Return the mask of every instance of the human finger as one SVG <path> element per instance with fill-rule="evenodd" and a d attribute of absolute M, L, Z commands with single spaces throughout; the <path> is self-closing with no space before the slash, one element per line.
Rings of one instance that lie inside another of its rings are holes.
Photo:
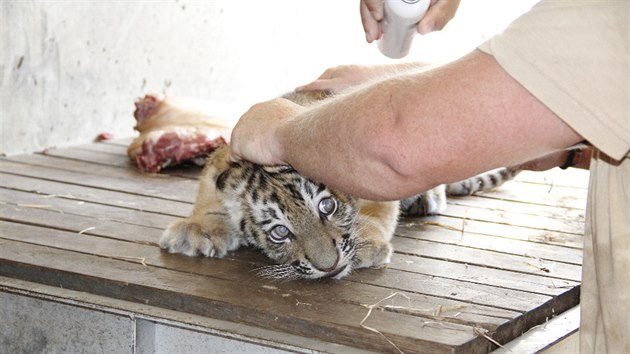
<path fill-rule="evenodd" d="M 327 69 L 315 80 L 308 84 L 300 86 L 295 89 L 296 92 L 307 91 L 317 91 L 322 90 L 335 91 L 340 88 L 339 85 L 339 78 L 344 76 L 347 71 L 347 66 L 335 66 Z"/>
<path fill-rule="evenodd" d="M 296 92 L 307 91 L 325 90 L 328 89 L 327 82 L 332 79 L 338 76 L 337 69 L 333 67 L 334 68 L 329 68 L 324 71 L 319 77 L 310 83 L 300 86 L 295 89 Z"/>
<path fill-rule="evenodd" d="M 361 0 L 360 5 L 360 9 L 361 19 L 364 30 L 366 34 L 366 41 L 370 43 L 380 38 L 381 34 L 380 23 L 383 17 L 382 1 L 378 0 Z"/>
<path fill-rule="evenodd" d="M 330 90 L 329 88 L 329 84 L 330 80 L 322 80 L 318 79 L 308 84 L 300 86 L 296 88 L 295 89 L 296 92 L 313 91 L 326 90 Z"/>
<path fill-rule="evenodd" d="M 305 85 L 297 87 L 295 90 L 296 92 L 315 91 L 323 91 L 338 92 L 351 85 L 351 84 L 341 79 L 337 78 L 331 79 L 319 79 Z"/>
<path fill-rule="evenodd" d="M 436 0 L 438 1 L 433 1 L 426 14 L 418 25 L 417 29 L 420 34 L 424 35 L 430 32 L 443 29 L 448 22 L 454 17 L 460 3 L 460 0 Z"/>
<path fill-rule="evenodd" d="M 235 162 L 242 159 L 263 165 L 273 165 L 286 164 L 281 159 L 276 132 L 283 122 L 295 116 L 303 107 L 280 97 L 269 101 L 259 103 L 254 105 L 246 112 L 241 117 L 232 131 L 230 142 L 230 159 Z"/>

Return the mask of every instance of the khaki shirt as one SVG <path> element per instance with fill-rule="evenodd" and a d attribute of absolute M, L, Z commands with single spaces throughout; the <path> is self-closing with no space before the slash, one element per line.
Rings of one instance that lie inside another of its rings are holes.
<path fill-rule="evenodd" d="M 543 0 L 509 26 L 504 32 L 481 45 L 479 49 L 493 56 L 504 70 L 597 149 L 592 159 L 586 222 L 581 303 L 580 349 L 582 353 L 630 353 L 630 147 L 629 52 L 628 23 L 630 2 L 626 0 L 609 1 L 577 0 L 572 1 Z"/>

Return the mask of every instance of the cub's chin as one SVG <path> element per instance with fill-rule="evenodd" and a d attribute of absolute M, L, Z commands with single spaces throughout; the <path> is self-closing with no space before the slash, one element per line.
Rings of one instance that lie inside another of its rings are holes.
<path fill-rule="evenodd" d="M 343 278 L 351 273 L 353 269 L 352 261 L 337 265 L 334 269 L 327 271 L 323 271 L 299 261 L 294 262 L 289 264 L 283 264 L 266 266 L 260 269 L 258 273 L 261 277 L 278 280 L 317 279 L 323 279 L 328 278 L 335 279 L 339 279 Z"/>

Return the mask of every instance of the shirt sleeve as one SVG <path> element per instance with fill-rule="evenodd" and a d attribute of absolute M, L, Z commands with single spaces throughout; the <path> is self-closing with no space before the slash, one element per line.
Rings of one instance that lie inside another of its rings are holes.
<path fill-rule="evenodd" d="M 630 121 L 628 32 L 629 2 L 625 0 L 595 1 L 577 1 L 543 0 L 514 22 L 502 33 L 482 44 L 479 49 L 495 57 L 500 66 L 579 134 L 601 151 L 616 160 L 621 160 L 630 150 Z"/>

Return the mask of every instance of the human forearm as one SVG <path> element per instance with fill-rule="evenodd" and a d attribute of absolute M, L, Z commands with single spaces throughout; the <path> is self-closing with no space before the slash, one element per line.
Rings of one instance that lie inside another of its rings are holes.
<path fill-rule="evenodd" d="M 411 71 L 425 70 L 429 67 L 427 64 L 418 62 L 400 63 L 376 65 L 341 65 L 330 68 L 326 70 L 315 80 L 305 85 L 296 88 L 296 92 L 305 91 L 321 91 L 342 92 L 348 88 L 362 84 L 384 79 L 396 75 Z"/>
<path fill-rule="evenodd" d="M 398 198 L 431 188 L 439 183 L 452 182 L 497 167 L 514 165 L 552 151 L 558 150 L 577 142 L 580 138 L 542 104 L 498 67 L 492 58 L 482 53 L 476 52 L 459 61 L 436 71 L 398 76 L 367 87 L 309 111 L 310 121 L 294 120 L 294 126 L 286 131 L 280 145 L 285 147 L 288 161 L 302 173 L 342 190 L 367 198 Z M 334 140 L 304 154 L 306 146 L 316 146 L 321 137 Z"/>
<path fill-rule="evenodd" d="M 369 199 L 397 199 L 430 189 L 438 184 L 452 182 L 498 167 L 516 165 L 575 144 L 582 139 L 553 113 L 502 70 L 492 58 L 480 52 L 474 52 L 459 61 L 431 71 L 397 76 L 350 92 L 309 108 L 296 106 L 285 100 L 275 100 L 255 106 L 241 118 L 233 134 L 232 154 L 237 158 L 249 159 L 259 163 L 289 163 L 306 176 L 345 192 Z"/>
<path fill-rule="evenodd" d="M 394 141 L 395 137 L 382 139 L 377 136 L 385 134 L 384 127 L 393 115 L 393 109 L 387 102 L 387 96 L 381 93 L 389 84 L 385 81 L 332 99 L 302 112 L 296 117 L 279 126 L 276 136 L 282 160 L 290 164 L 304 175 L 350 194 L 372 199 L 392 199 L 389 186 L 399 177 L 383 157 L 382 151 L 393 147 L 383 146 L 375 146 L 381 141 Z M 381 190 L 389 194 L 380 194 Z"/>
<path fill-rule="evenodd" d="M 430 170 L 443 183 L 456 181 L 497 167 L 514 165 L 551 152 L 563 149 L 580 141 L 580 137 L 543 104 L 500 68 L 493 58 L 480 52 L 476 51 L 458 61 L 428 73 L 420 74 L 398 86 L 406 85 L 407 89 L 399 91 L 402 95 L 396 95 L 393 105 L 399 108 L 399 137 L 403 137 L 400 150 L 409 152 L 407 158 L 395 162 L 403 175 L 422 177 Z M 413 105 L 405 105 L 404 102 L 413 100 L 420 95 Z"/>

